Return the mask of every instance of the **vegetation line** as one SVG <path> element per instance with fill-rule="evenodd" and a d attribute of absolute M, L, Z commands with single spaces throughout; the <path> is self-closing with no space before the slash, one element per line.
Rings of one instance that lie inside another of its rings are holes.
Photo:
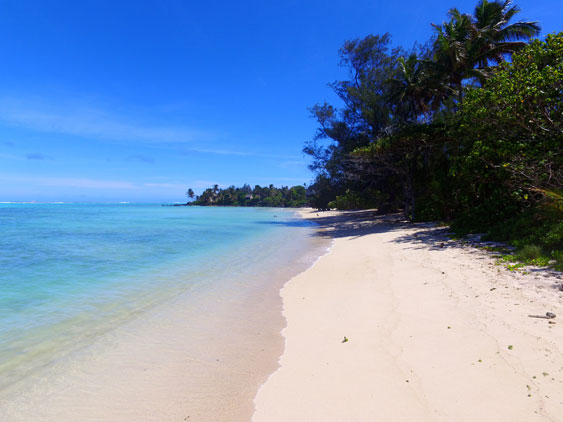
<path fill-rule="evenodd" d="M 272 185 L 268 187 L 262 187 L 257 185 L 253 188 L 246 184 L 241 187 L 231 186 L 225 189 L 221 189 L 217 184 L 210 188 L 204 190 L 202 194 L 196 197 L 192 189 L 188 189 L 186 194 L 191 201 L 185 205 L 218 206 L 242 206 L 265 207 L 303 207 L 307 205 L 306 190 L 304 186 L 285 187 L 277 188 Z"/>
<path fill-rule="evenodd" d="M 517 247 L 515 256 L 526 262 L 547 263 L 563 270 L 563 32 L 547 35 L 544 40 L 535 39 L 540 33 L 539 23 L 531 21 L 514 21 L 521 9 L 510 0 L 479 0 L 472 14 L 450 9 L 445 22 L 432 25 L 434 33 L 430 40 L 411 49 L 391 48 L 391 34 L 373 35 L 345 42 L 340 51 L 341 65 L 349 69 L 349 79 L 330 84 L 342 102 L 340 108 L 324 102 L 310 109 L 319 126 L 314 139 L 305 145 L 304 152 L 312 158 L 310 168 L 315 174 L 314 183 L 308 187 L 274 188 L 249 187 L 220 189 L 216 186 L 205 191 L 192 204 L 204 205 L 302 206 L 307 203 L 319 209 L 351 209 L 376 208 L 382 213 L 402 211 L 413 221 L 447 221 L 458 235 L 486 233 L 485 239 L 508 242 Z"/>
<path fill-rule="evenodd" d="M 313 158 L 311 168 L 317 175 L 309 189 L 310 204 L 320 209 L 332 208 L 345 209 L 378 208 L 382 213 L 402 210 L 409 219 L 417 221 L 434 220 L 450 222 L 456 234 L 486 233 L 489 240 L 507 241 L 518 247 L 517 256 L 526 261 L 551 263 L 563 270 L 563 32 L 539 40 L 540 26 L 536 21 L 513 21 L 520 10 L 511 0 L 479 0 L 472 14 L 449 9 L 446 23 L 433 24 L 434 34 L 430 40 L 409 50 L 392 48 L 390 34 L 374 35 L 345 42 L 340 51 L 341 64 L 349 69 L 349 79 L 330 84 L 343 103 L 339 108 L 323 102 L 310 110 L 320 125 L 315 138 L 305 146 L 304 152 Z"/>

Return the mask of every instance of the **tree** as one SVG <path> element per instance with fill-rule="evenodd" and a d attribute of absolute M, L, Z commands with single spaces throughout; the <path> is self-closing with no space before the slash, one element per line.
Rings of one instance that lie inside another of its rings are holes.
<path fill-rule="evenodd" d="M 436 109 L 440 102 L 441 98 L 441 93 L 438 85 L 431 79 L 432 75 L 428 72 L 428 68 L 425 64 L 425 60 L 428 60 L 427 54 L 421 57 L 418 53 L 413 51 L 407 58 L 403 57 L 398 57 L 398 70 L 396 76 L 388 80 L 390 90 L 387 98 L 389 102 L 394 109 L 394 115 L 402 122 L 406 123 L 418 121 L 422 116 L 430 117 L 430 112 Z"/>
<path fill-rule="evenodd" d="M 341 65 L 349 68 L 349 79 L 330 84 L 345 106 L 338 109 L 326 103 L 316 105 L 310 110 L 319 124 L 319 128 L 313 140 L 306 145 L 303 151 L 314 159 L 309 168 L 316 173 L 316 183 L 308 188 L 309 195 L 318 195 L 318 200 L 312 199 L 319 207 L 324 208 L 339 194 L 343 194 L 347 189 L 359 189 L 372 182 L 352 171 L 348 157 L 357 148 L 367 146 L 375 138 L 388 130 L 396 122 L 393 118 L 394 113 L 403 111 L 391 105 L 389 100 L 392 87 L 388 80 L 398 77 L 398 58 L 404 53 L 401 48 L 390 48 L 391 38 L 389 34 L 371 35 L 364 38 L 345 42 L 340 51 Z"/>
<path fill-rule="evenodd" d="M 472 40 L 472 54 L 478 68 L 485 69 L 491 64 L 498 64 L 505 61 L 505 57 L 509 56 L 525 47 L 527 41 L 539 34 L 541 28 L 537 22 L 527 22 L 521 21 L 514 23 L 509 23 L 512 18 L 520 12 L 520 8 L 513 4 L 512 0 L 496 1 L 480 0 L 474 11 L 472 22 L 474 36 Z"/>
<path fill-rule="evenodd" d="M 194 196 L 195 195 L 193 190 L 190 187 L 186 193 L 187 197 L 188 195 L 188 198 L 193 200 Z"/>
<path fill-rule="evenodd" d="M 436 36 L 434 44 L 434 53 L 432 59 L 425 61 L 425 65 L 434 76 L 434 78 L 441 80 L 443 88 L 447 93 L 452 94 L 456 96 L 459 103 L 462 103 L 463 87 L 463 80 L 478 76 L 474 69 L 474 65 L 471 61 L 469 54 L 469 42 L 472 31 L 471 17 L 466 14 L 462 14 L 456 9 L 452 9 L 447 13 L 450 17 L 449 22 L 445 22 L 441 25 L 432 24 Z M 447 98 L 447 94 L 443 98 Z"/>
<path fill-rule="evenodd" d="M 277 188 L 272 184 L 267 187 L 255 186 L 254 191 L 247 183 L 241 187 L 237 187 L 233 185 L 223 189 L 215 185 L 211 188 L 205 189 L 199 197 L 191 204 L 207 206 L 213 205 L 222 206 L 260 206 L 283 207 L 302 207 L 307 205 L 306 191 L 304 186 L 295 186 L 291 188 L 284 186 Z"/>
<path fill-rule="evenodd" d="M 525 46 L 527 41 L 539 34 L 540 28 L 537 22 L 522 22 L 510 23 L 510 21 L 520 10 L 517 6 L 513 6 L 511 0 L 479 0 L 473 15 L 460 13 L 458 9 L 454 8 L 450 9 L 448 13 L 450 20 L 440 25 L 433 24 L 436 37 L 434 45 L 434 58 L 430 61 L 426 61 L 426 65 L 445 81 L 445 88 L 450 90 L 457 98 L 459 105 L 463 100 L 463 82 L 470 79 L 476 80 L 482 84 L 490 75 L 490 65 L 500 63 Z"/>
<path fill-rule="evenodd" d="M 511 63 L 505 63 L 496 70 L 493 77 L 481 88 L 468 91 L 466 101 L 459 116 L 460 124 L 457 136 L 461 141 L 460 152 L 453 170 L 460 181 L 457 190 L 459 205 L 470 226 L 476 227 L 480 224 L 489 224 L 514 217 L 525 209 L 536 208 L 542 203 L 558 196 L 563 185 L 563 120 L 561 115 L 563 107 L 563 33 L 548 35 L 544 42 L 536 40 L 514 55 Z"/>

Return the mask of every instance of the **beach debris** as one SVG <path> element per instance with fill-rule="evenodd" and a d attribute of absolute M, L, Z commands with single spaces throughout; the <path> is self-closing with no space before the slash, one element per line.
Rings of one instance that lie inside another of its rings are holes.
<path fill-rule="evenodd" d="M 347 337 L 345 335 L 342 341 L 342 343 L 345 343 L 349 341 Z"/>
<path fill-rule="evenodd" d="M 548 319 L 552 319 L 556 318 L 556 315 L 554 313 L 550 312 L 546 312 L 546 314 L 544 315 L 528 315 L 528 317 L 535 318 Z"/>
<path fill-rule="evenodd" d="M 509 345 L 508 348 L 508 350 L 513 350 L 513 345 Z"/>

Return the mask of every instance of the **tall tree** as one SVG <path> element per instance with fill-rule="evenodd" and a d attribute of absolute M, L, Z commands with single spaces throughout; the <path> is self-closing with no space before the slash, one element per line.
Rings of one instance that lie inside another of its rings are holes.
<path fill-rule="evenodd" d="M 472 20 L 472 27 L 471 54 L 478 68 L 485 69 L 491 64 L 498 64 L 504 61 L 506 57 L 524 48 L 529 40 L 538 35 L 541 29 L 538 22 L 527 21 L 509 22 L 521 11 L 511 0 L 497 1 L 480 0 L 475 8 Z"/>
<path fill-rule="evenodd" d="M 460 13 L 458 9 L 454 8 L 450 9 L 448 13 L 450 20 L 440 25 L 433 24 L 436 37 L 434 45 L 434 56 L 432 61 L 428 61 L 427 65 L 446 81 L 446 86 L 456 95 L 458 102 L 462 103 L 463 89 L 463 81 L 473 78 L 481 83 L 490 76 L 490 65 L 500 63 L 517 51 L 523 48 L 531 38 L 538 35 L 540 31 L 540 27 L 537 22 L 526 21 L 510 22 L 521 9 L 510 0 L 480 0 L 475 8 L 473 15 Z"/>
<path fill-rule="evenodd" d="M 348 155 L 355 149 L 366 146 L 395 123 L 392 117 L 396 110 L 389 105 L 390 79 L 397 77 L 398 58 L 404 54 L 403 49 L 391 49 L 391 38 L 389 34 L 371 35 L 364 38 L 347 41 L 340 50 L 341 64 L 349 69 L 349 79 L 335 82 L 330 85 L 345 105 L 339 110 L 328 103 L 315 105 L 311 110 L 313 117 L 319 122 L 319 128 L 313 141 L 305 145 L 304 152 L 314 158 L 310 167 L 317 175 L 318 187 L 313 187 L 309 190 L 323 199 L 317 205 L 322 208 L 326 208 L 330 200 L 334 199 L 336 194 L 345 192 L 347 188 L 357 189 L 370 182 L 349 171 Z M 330 178 L 330 189 L 325 181 Z"/>
<path fill-rule="evenodd" d="M 418 121 L 421 116 L 429 117 L 431 111 L 435 110 L 441 98 L 439 84 L 436 84 L 424 63 L 429 57 L 419 55 L 414 51 L 407 57 L 398 57 L 398 69 L 395 77 L 389 79 L 390 91 L 389 89 L 388 100 L 398 120 L 406 123 Z"/>

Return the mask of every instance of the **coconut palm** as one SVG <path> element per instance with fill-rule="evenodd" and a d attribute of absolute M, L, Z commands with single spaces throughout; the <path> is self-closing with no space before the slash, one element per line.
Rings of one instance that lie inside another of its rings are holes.
<path fill-rule="evenodd" d="M 510 0 L 479 0 L 473 15 L 463 14 L 454 8 L 449 10 L 448 14 L 450 20 L 440 25 L 433 24 L 436 35 L 433 60 L 427 63 L 429 68 L 446 82 L 446 87 L 455 94 L 460 103 L 462 99 L 463 81 L 473 79 L 483 83 L 490 75 L 490 65 L 500 63 L 512 54 L 526 45 L 526 41 L 539 34 L 540 28 L 537 22 L 527 22 L 521 21 L 511 24 L 510 20 L 521 10 Z"/>
<path fill-rule="evenodd" d="M 509 23 L 512 18 L 521 11 L 511 0 L 497 1 L 480 0 L 474 11 L 472 22 L 473 32 L 471 51 L 472 59 L 478 68 L 485 69 L 491 64 L 497 64 L 503 62 L 506 57 L 526 46 L 526 41 L 538 35 L 541 29 L 537 22 L 523 21 Z"/>
<path fill-rule="evenodd" d="M 432 107 L 433 92 L 425 67 L 415 52 L 413 52 L 407 58 L 403 57 L 398 58 L 398 67 L 396 76 L 388 80 L 390 90 L 387 98 L 389 102 L 395 106 L 395 113 L 398 117 L 407 121 L 417 120 L 420 116 L 429 112 Z"/>
<path fill-rule="evenodd" d="M 429 72 L 436 79 L 440 79 L 443 83 L 444 90 L 457 96 L 458 100 L 461 101 L 463 80 L 467 79 L 475 76 L 474 67 L 469 52 L 470 41 L 472 37 L 473 29 L 471 16 L 467 14 L 462 14 L 456 9 L 450 9 L 449 14 L 450 18 L 450 22 L 445 22 L 441 25 L 432 24 L 436 33 L 436 38 L 434 44 L 434 55 L 432 60 L 427 60 L 425 64 Z"/>

